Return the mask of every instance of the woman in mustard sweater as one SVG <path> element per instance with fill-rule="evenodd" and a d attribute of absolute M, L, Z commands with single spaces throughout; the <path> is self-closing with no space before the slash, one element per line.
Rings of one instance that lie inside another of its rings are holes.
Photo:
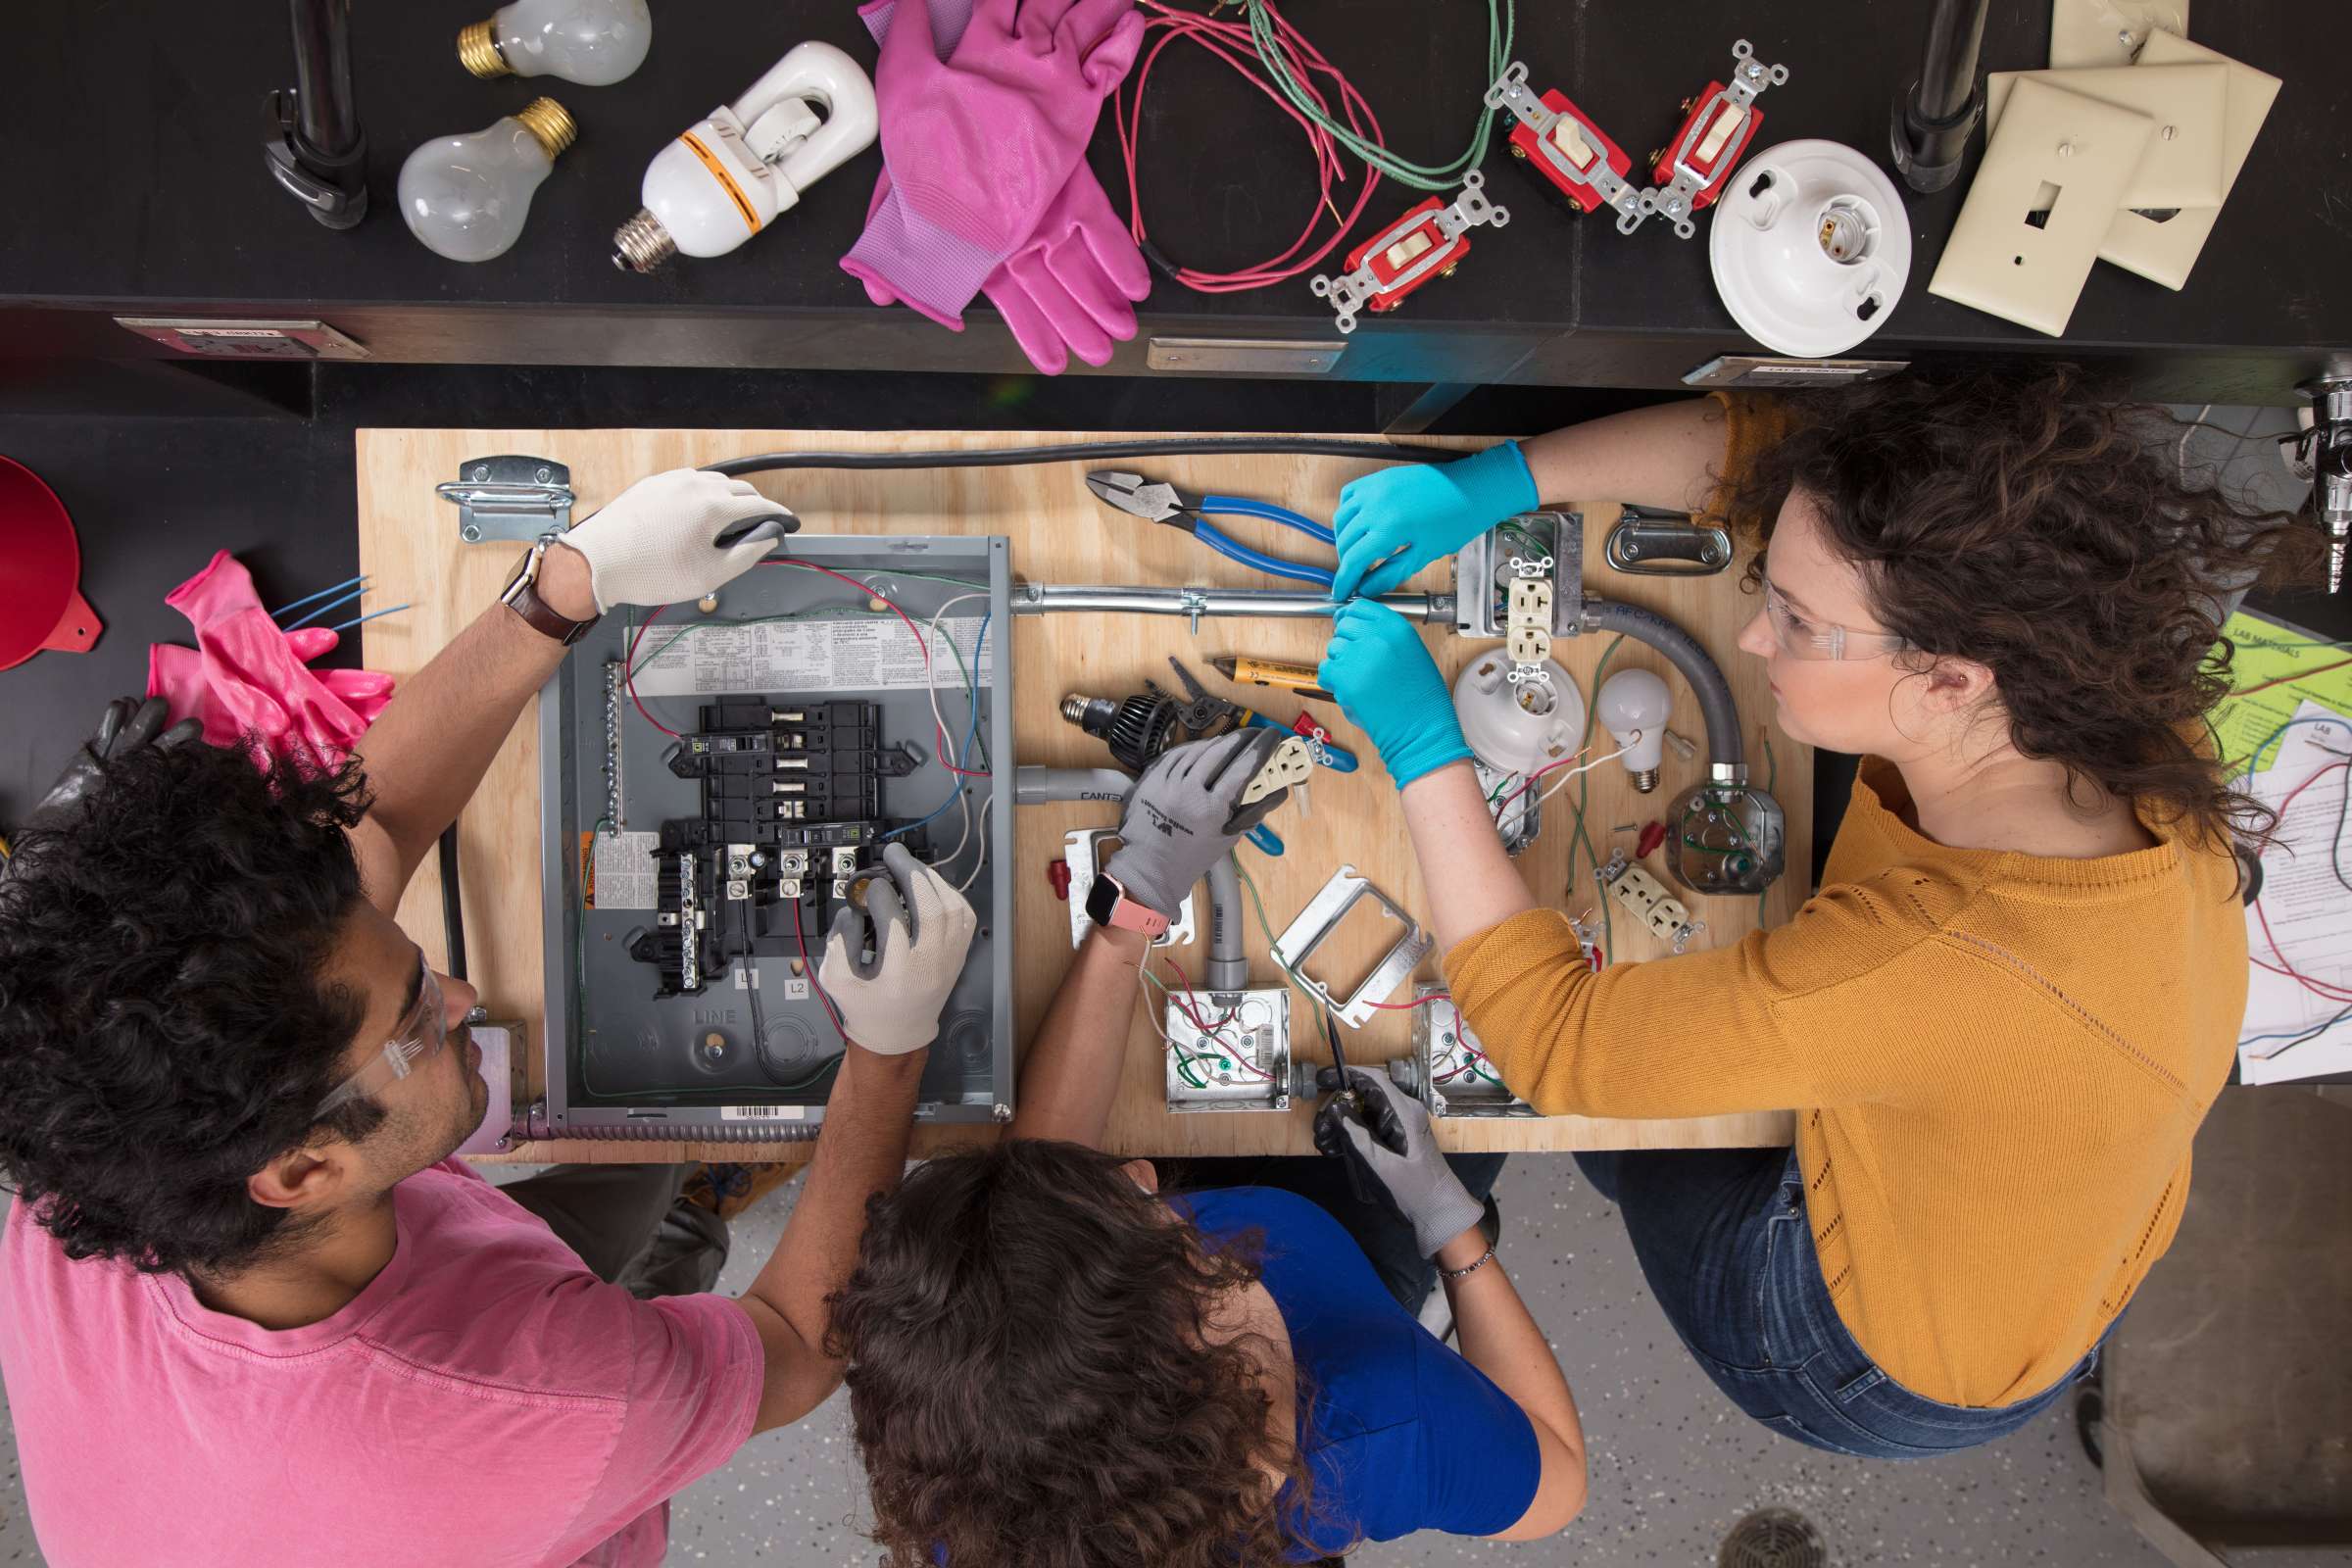
<path fill-rule="evenodd" d="M 1794 1149 L 1580 1155 L 1593 1185 L 1620 1207 L 1648 1281 L 1690 1352 L 1736 1404 L 1766 1424 L 1824 1449 L 1877 1456 L 1926 1455 L 1985 1442 L 2027 1422 L 2095 1362 L 2096 1347 L 2174 1234 L 2187 1190 L 2191 1135 L 2229 1074 L 2248 971 L 2233 836 L 2268 826 L 2204 747 L 2201 715 L 2229 686 L 2219 603 L 2233 586 L 2309 569 L 2311 531 L 2183 487 L 2156 415 L 2096 400 L 2061 370 L 2034 378 L 1878 383 L 1802 405 L 1698 400 L 1596 420 L 1444 466 L 1393 469 L 1349 485 L 1339 510 L 1339 598 L 1377 594 L 1540 497 L 1601 497 L 1748 519 L 1762 545 L 1747 575 L 1761 602 L 1739 646 L 1768 662 L 1779 728 L 1795 740 L 1864 758 L 1819 891 L 1784 925 L 1719 950 L 1592 971 L 1564 915 L 1537 906 L 1500 847 L 1442 678 L 1412 626 L 1366 597 L 1342 607 L 1321 680 L 1374 741 L 1400 791 L 1454 998 L 1508 1085 L 1544 1112 L 1653 1118 L 1786 1108 L 1798 1113 Z"/>

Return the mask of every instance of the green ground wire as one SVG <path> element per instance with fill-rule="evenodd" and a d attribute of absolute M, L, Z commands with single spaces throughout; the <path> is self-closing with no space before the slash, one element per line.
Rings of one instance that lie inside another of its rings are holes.
<path fill-rule="evenodd" d="M 1445 165 L 1424 166 L 1399 158 L 1333 119 L 1296 77 L 1279 43 L 1278 32 L 1265 0 L 1245 0 L 1256 52 L 1271 78 L 1298 112 L 1381 174 L 1418 191 L 1443 192 L 1460 183 L 1462 174 L 1481 166 L 1489 148 L 1495 116 L 1484 104 L 1484 91 L 1509 67 L 1515 27 L 1515 10 L 1512 0 L 1488 0 L 1490 35 L 1486 75 L 1478 84 L 1479 103 L 1470 143 L 1460 155 Z"/>
<path fill-rule="evenodd" d="M 1587 817 L 1591 772 L 1579 774 L 1580 791 L 1572 828 L 1572 854 L 1581 846 L 1593 880 L 1596 901 L 1603 918 L 1603 962 L 1613 962 L 1613 923 L 1610 916 L 1608 890 L 1599 885 L 1599 861 L 1587 829 Z M 1602 677 L 1613 656 L 1625 639 L 1621 632 L 1606 647 L 1593 670 L 1585 730 L 1589 736 L 1596 719 L 1597 699 Z"/>

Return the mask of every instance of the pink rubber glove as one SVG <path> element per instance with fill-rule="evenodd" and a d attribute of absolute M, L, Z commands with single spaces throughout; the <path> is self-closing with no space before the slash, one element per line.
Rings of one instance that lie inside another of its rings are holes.
<path fill-rule="evenodd" d="M 896 199 L 879 204 L 842 268 L 946 325 L 960 326 L 960 313 L 991 275 L 1028 239 L 1083 156 L 1102 105 L 1133 63 L 1144 27 L 1131 0 L 981 0 L 951 58 L 941 60 L 926 6 L 910 6 L 890 26 L 874 73 L 885 163 L 893 178 Z"/>
<path fill-rule="evenodd" d="M 222 747 L 252 733 L 273 754 L 296 757 L 323 769 L 339 766 L 366 728 L 391 700 L 392 677 L 364 670 L 312 671 L 306 664 L 339 645 L 339 634 L 319 626 L 281 632 L 259 602 L 247 570 L 224 550 L 165 600 L 188 617 L 198 636 L 195 650 L 161 644 L 150 647 L 148 695 L 167 698 L 173 718 L 199 717 L 207 743 Z"/>
<path fill-rule="evenodd" d="M 1094 367 L 1108 364 L 1115 342 L 1131 340 L 1138 330 L 1133 305 L 1149 296 L 1152 275 L 1127 227 L 1112 209 L 1097 178 L 1082 157 L 1024 244 L 987 277 L 981 289 L 1004 316 L 1025 355 L 1043 374 L 1059 374 L 1072 354 Z M 970 18 L 970 0 L 924 0 L 936 48 L 953 53 Z M 898 0 L 872 0 L 858 13 L 878 44 L 886 39 Z M 888 169 L 878 176 L 868 218 L 895 198 Z M 884 307 L 901 301 L 885 284 L 870 275 L 863 280 L 870 300 Z M 960 331 L 960 319 L 942 322 Z"/>

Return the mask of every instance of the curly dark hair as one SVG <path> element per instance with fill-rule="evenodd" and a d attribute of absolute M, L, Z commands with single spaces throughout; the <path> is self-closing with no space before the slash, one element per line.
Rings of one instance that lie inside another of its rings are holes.
<path fill-rule="evenodd" d="M 2221 634 L 2226 597 L 2247 586 L 2308 582 L 2323 556 L 2322 539 L 2287 514 L 2254 509 L 2213 484 L 2186 484 L 2172 446 L 2182 426 L 2163 410 L 2107 396 L 2071 365 L 2032 372 L 1905 377 L 1788 400 L 1797 427 L 1735 480 L 1728 512 L 1767 543 L 1781 503 L 1796 488 L 1819 504 L 1833 551 L 1859 567 L 1877 619 L 1910 646 L 1896 658 L 1922 673 L 1940 656 L 1970 660 L 1990 669 L 2011 741 L 2024 757 L 2061 761 L 2073 788 L 2087 783 L 2139 805 L 2200 846 L 2268 833 L 2272 814 L 2228 784 L 2226 764 L 2203 745 L 2202 716 L 2229 692 L 2232 647 Z M 1761 551 L 1747 569 L 1751 588 L 1764 568 Z"/>
<path fill-rule="evenodd" d="M 1270 1402 L 1259 1381 L 1261 1335 L 1210 1343 L 1204 1331 L 1220 1298 L 1258 1279 L 1259 1238 L 1249 1233 L 1214 1247 L 1128 1179 L 1119 1157 L 1068 1143 L 1020 1140 L 933 1159 L 871 1202 L 858 1268 L 831 1300 L 830 1352 L 846 1359 L 855 1439 L 869 1475 L 877 1540 L 891 1568 L 1201 1568 L 1279 1563 L 1311 1503 L 1305 1461 L 1297 1451 L 1265 1453 Z M 1291 1494 L 1279 1518 L 1262 1460 L 1282 1470 Z"/>
<path fill-rule="evenodd" d="M 257 767 L 253 750 L 189 745 L 142 749 L 106 765 L 103 780 L 67 824 L 23 832 L 0 887 L 0 1165 L 70 1258 L 121 1258 L 143 1270 L 232 1274 L 297 1239 L 286 1211 L 253 1202 L 246 1178 L 320 1126 L 356 1141 L 381 1123 L 383 1108 L 366 1101 L 342 1106 L 322 1125 L 311 1111 L 338 1080 L 342 1058 L 365 1014 L 361 997 L 318 976 L 363 887 L 347 833 L 368 803 L 356 763 L 323 776 L 287 761 Z"/>

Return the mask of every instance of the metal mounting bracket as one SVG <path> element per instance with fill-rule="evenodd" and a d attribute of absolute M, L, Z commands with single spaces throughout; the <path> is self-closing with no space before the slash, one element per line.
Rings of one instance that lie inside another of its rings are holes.
<path fill-rule="evenodd" d="M 1108 828 L 1089 828 L 1070 831 L 1064 838 L 1064 856 L 1068 868 L 1068 904 L 1073 951 L 1080 946 L 1095 923 L 1086 910 L 1088 893 L 1099 872 L 1101 844 L 1106 840 L 1118 840 L 1117 830 Z M 1167 930 L 1152 942 L 1154 947 L 1187 947 L 1195 940 L 1195 895 L 1187 892 Z"/>
<path fill-rule="evenodd" d="M 1404 907 L 1357 872 L 1351 864 L 1343 864 L 1274 943 L 1275 957 L 1342 1021 L 1359 1029 L 1407 977 L 1432 948 L 1432 938 Z M 1337 998 L 1328 985 L 1305 972 L 1305 964 L 1321 943 L 1340 927 L 1359 898 L 1375 899 L 1387 915 L 1403 925 L 1404 932 L 1344 1003 Z"/>
<path fill-rule="evenodd" d="M 548 459 L 522 455 L 502 455 L 465 460 L 458 478 L 436 486 L 436 495 L 459 506 L 459 532 L 463 542 L 526 541 L 570 527 L 574 498 L 567 466 Z"/>

